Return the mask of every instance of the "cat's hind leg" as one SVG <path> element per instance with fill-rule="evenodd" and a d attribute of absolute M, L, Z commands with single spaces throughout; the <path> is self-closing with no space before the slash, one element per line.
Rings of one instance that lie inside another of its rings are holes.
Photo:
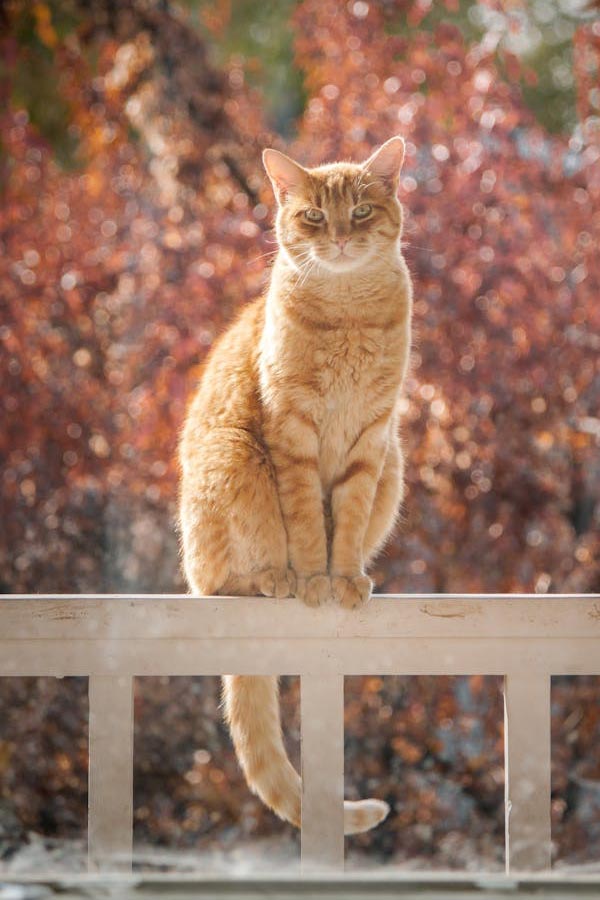
<path fill-rule="evenodd" d="M 265 449 L 259 444 L 252 445 L 246 441 L 240 451 L 243 462 L 236 474 L 235 485 L 235 497 L 229 511 L 229 525 L 232 544 L 230 574 L 219 593 L 239 595 L 261 594 L 281 598 L 293 595 L 295 587 L 295 577 L 288 565 L 287 537 L 280 506 L 275 473 L 272 463 Z"/>
<path fill-rule="evenodd" d="M 404 467 L 402 452 L 398 441 L 389 444 L 384 465 L 377 487 L 372 509 L 364 540 L 364 547 L 363 551 L 366 568 L 383 547 L 393 529 L 396 522 L 404 491 L 403 475 Z"/>
<path fill-rule="evenodd" d="M 212 595 L 217 594 L 229 575 L 230 561 L 230 541 L 228 528 L 223 518 L 207 509 L 197 497 L 187 499 L 182 505 L 181 523 L 183 566 L 187 582 L 193 594 L 200 595 Z"/>
<path fill-rule="evenodd" d="M 251 596 L 255 594 L 261 594 L 268 597 L 274 597 L 281 599 L 292 595 L 295 589 L 296 583 L 295 575 L 291 569 L 271 568 L 266 569 L 244 575 L 230 575 L 218 593 L 222 595 L 241 596 Z"/>
<path fill-rule="evenodd" d="M 185 571 L 193 591 L 201 594 L 262 595 L 279 597 L 291 596 L 295 587 L 295 578 L 288 566 L 286 533 L 280 508 L 274 469 L 264 447 L 244 429 L 220 428 L 209 435 L 197 452 L 188 472 L 188 482 L 183 488 L 182 525 Z"/>

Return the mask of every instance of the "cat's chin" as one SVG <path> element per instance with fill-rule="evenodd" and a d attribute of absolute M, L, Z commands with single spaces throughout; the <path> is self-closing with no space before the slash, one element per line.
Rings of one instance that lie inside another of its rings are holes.
<path fill-rule="evenodd" d="M 355 271 L 363 267 L 370 258 L 370 254 L 362 254 L 357 257 L 340 256 L 333 259 L 325 259 L 319 256 L 316 260 L 317 264 L 328 273 L 333 274 L 343 274 Z"/>

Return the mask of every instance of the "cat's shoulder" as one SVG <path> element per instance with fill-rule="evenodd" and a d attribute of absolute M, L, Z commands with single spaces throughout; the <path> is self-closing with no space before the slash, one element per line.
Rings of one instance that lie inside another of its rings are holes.
<path fill-rule="evenodd" d="M 264 326 L 265 314 L 265 297 L 261 295 L 243 306 L 217 338 L 211 350 L 211 355 L 230 349 L 237 344 L 241 345 L 258 339 Z"/>
<path fill-rule="evenodd" d="M 242 333 L 248 331 L 252 332 L 257 328 L 262 329 L 265 317 L 265 295 L 261 295 L 245 304 L 237 313 L 228 327 L 225 333 L 234 331 Z"/>

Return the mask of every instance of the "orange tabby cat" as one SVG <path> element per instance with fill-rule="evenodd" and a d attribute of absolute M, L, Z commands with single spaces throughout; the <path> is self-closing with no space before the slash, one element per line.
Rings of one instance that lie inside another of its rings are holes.
<path fill-rule="evenodd" d="M 396 196 L 405 143 L 398 136 L 384 143 L 364 164 L 336 163 L 308 170 L 276 150 L 265 150 L 264 163 L 278 199 L 277 230 L 279 249 L 267 294 L 248 305 L 211 351 L 186 421 L 181 444 L 181 520 L 185 573 L 195 594 L 294 596 L 315 607 L 331 599 L 350 609 L 367 601 L 373 585 L 365 570 L 392 529 L 402 494 L 403 459 L 398 434 L 398 399 L 407 364 L 410 342 L 411 282 L 400 248 L 402 209 Z M 281 734 L 276 677 L 228 676 L 223 680 L 226 712 L 237 754 L 249 785 L 280 817 L 299 826 L 301 814 L 301 782 L 286 755 Z M 389 807 L 379 800 L 344 803 L 345 833 L 368 830 L 384 818 Z"/>

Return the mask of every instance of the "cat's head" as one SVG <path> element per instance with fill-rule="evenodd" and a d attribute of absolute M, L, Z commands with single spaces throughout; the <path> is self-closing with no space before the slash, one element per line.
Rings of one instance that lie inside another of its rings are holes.
<path fill-rule="evenodd" d="M 402 226 L 402 209 L 397 197 L 398 182 L 404 155 L 404 141 L 398 136 L 387 141 L 362 164 L 336 163 L 308 169 L 276 150 L 266 149 L 263 155 L 264 165 L 273 186 L 278 203 L 277 232 L 279 244 L 297 269 L 311 268 L 337 274 L 359 269 L 372 261 L 388 259 L 397 246 Z"/>

